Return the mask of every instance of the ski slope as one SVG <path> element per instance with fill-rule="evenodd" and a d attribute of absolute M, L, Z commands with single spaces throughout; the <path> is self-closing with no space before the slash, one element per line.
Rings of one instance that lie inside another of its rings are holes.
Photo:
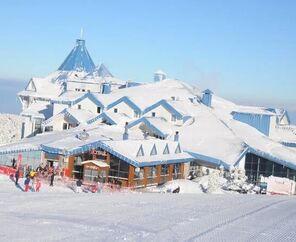
<path fill-rule="evenodd" d="M 241 241 L 295 241 L 296 233 L 295 229 L 296 215 L 295 197 L 281 196 L 249 195 L 243 195 L 173 194 L 135 193 L 113 193 L 91 194 L 87 193 L 75 194 L 66 188 L 56 187 L 50 188 L 44 185 L 39 193 L 24 193 L 17 189 L 9 178 L 0 175 L 0 241 L 110 241 Z"/>

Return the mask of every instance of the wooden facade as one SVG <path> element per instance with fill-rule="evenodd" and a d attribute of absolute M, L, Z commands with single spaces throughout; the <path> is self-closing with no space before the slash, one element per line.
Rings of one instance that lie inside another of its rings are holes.
<path fill-rule="evenodd" d="M 158 185 L 174 179 L 184 179 L 184 163 L 170 164 L 165 164 L 153 166 L 149 166 L 138 168 L 119 159 L 104 151 L 92 152 L 92 151 L 86 156 L 94 160 L 101 160 L 110 166 L 105 168 L 99 167 L 94 167 L 93 164 L 84 164 L 82 169 L 83 173 L 81 176 L 82 179 L 85 178 L 85 171 L 90 169 L 90 165 L 92 166 L 91 169 L 97 170 L 99 174 L 102 170 L 105 170 L 106 178 L 105 176 L 104 182 L 114 182 L 124 187 L 144 187 L 152 185 Z M 66 176 L 73 178 L 75 178 L 73 170 L 78 156 L 68 156 L 68 165 L 66 171 Z M 114 169 L 112 172 L 113 163 L 119 161 L 118 176 L 114 175 Z M 127 167 L 125 172 L 121 170 L 121 167 Z M 113 172 L 113 175 L 109 174 Z"/>

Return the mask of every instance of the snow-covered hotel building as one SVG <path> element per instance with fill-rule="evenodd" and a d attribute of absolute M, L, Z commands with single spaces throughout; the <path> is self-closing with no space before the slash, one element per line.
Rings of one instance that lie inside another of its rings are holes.
<path fill-rule="evenodd" d="M 296 179 L 296 127 L 290 124 L 288 114 L 285 110 L 267 107 L 240 106 L 215 95 L 210 89 L 202 91 L 180 80 L 171 79 L 162 71 L 155 72 L 153 82 L 145 84 L 121 80 L 113 76 L 104 64 L 95 66 L 86 48 L 84 40 L 78 39 L 74 48 L 57 71 L 44 78 L 32 78 L 25 89 L 17 94 L 23 107 L 21 114 L 26 120 L 23 124 L 21 141 L 0 147 L 0 164 L 9 161 L 12 156 L 22 155 L 22 162 L 35 166 L 41 162 L 45 162 L 65 170 L 67 176 L 92 181 L 103 178 L 107 180 L 111 178 L 119 179 L 124 186 L 145 186 L 151 184 L 158 184 L 176 178 L 186 177 L 189 170 L 199 167 L 223 167 L 227 169 L 237 166 L 244 168 L 250 180 L 255 181 L 262 175 L 266 176 L 273 175 Z"/>

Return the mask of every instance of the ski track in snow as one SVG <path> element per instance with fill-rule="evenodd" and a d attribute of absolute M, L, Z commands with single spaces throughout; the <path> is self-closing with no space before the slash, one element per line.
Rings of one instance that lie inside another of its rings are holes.
<path fill-rule="evenodd" d="M 295 229 L 296 215 L 296 197 L 280 196 L 252 195 L 236 195 L 180 194 L 130 193 L 77 194 L 70 192 L 68 188 L 43 186 L 40 193 L 25 193 L 15 187 L 11 180 L 2 176 L 0 180 L 0 241 L 138 241 L 285 241 L 295 241 L 296 233 Z"/>

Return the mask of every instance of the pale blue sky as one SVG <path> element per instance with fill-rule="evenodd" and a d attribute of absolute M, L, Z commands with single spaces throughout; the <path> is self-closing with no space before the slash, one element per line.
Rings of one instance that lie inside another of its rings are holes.
<path fill-rule="evenodd" d="M 146 82 L 152 80 L 153 71 L 160 68 L 167 72 L 169 76 L 185 80 L 202 88 L 210 88 L 220 96 L 244 103 L 283 106 L 296 110 L 296 13 L 296 1 L 249 0 L 185 1 L 163 0 L 135 1 L 92 1 L 88 0 L 78 1 L 43 1 L 3 0 L 0 4 L 0 80 L 27 80 L 33 76 L 44 76 L 57 69 L 73 47 L 82 26 L 87 47 L 95 63 L 102 60 L 118 78 Z"/>

